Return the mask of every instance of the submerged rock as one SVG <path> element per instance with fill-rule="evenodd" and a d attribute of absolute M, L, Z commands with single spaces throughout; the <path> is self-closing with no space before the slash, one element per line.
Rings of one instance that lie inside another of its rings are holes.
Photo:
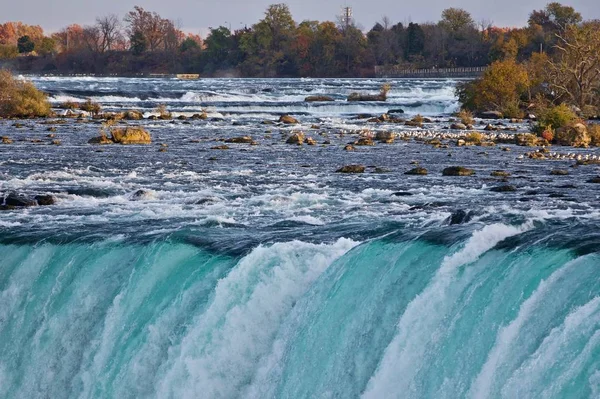
<path fill-rule="evenodd" d="M 459 166 L 454 166 L 456 167 L 449 167 L 444 169 L 442 173 L 443 176 L 470 176 L 474 174 L 474 170 Z"/>
<path fill-rule="evenodd" d="M 309 96 L 305 98 L 305 102 L 330 102 L 335 100 L 332 97 L 323 95 L 315 95 L 313 96 Z"/>
<path fill-rule="evenodd" d="M 246 144 L 250 144 L 254 143 L 254 141 L 251 136 L 241 136 L 243 137 L 238 137 L 230 138 L 225 140 L 225 143 L 235 143 Z"/>
<path fill-rule="evenodd" d="M 366 169 L 364 165 L 346 165 L 336 171 L 338 173 L 364 173 L 365 169 Z"/>
<path fill-rule="evenodd" d="M 53 205 L 56 203 L 56 199 L 54 196 L 50 195 L 36 195 L 34 198 L 38 205 L 42 206 L 46 206 Z"/>
<path fill-rule="evenodd" d="M 356 141 L 354 143 L 355 146 L 374 146 L 375 144 L 371 138 L 362 137 L 364 138 L 360 138 Z"/>
<path fill-rule="evenodd" d="M 428 170 L 426 168 L 420 167 L 416 167 L 404 173 L 406 175 L 426 175 L 428 174 Z"/>
<path fill-rule="evenodd" d="M 89 140 L 88 141 L 89 144 L 103 144 L 101 145 L 108 144 L 114 144 L 114 142 L 105 135 L 103 133 L 103 135 L 96 137 L 93 138 Z"/>
<path fill-rule="evenodd" d="M 451 216 L 449 217 L 448 221 L 450 225 L 454 225 L 463 224 L 469 222 L 472 218 L 472 214 L 471 212 L 467 212 L 463 210 L 458 210 L 454 212 L 453 212 Z"/>
<path fill-rule="evenodd" d="M 515 187 L 511 185 L 503 185 L 495 187 L 494 187 L 490 189 L 490 191 L 495 192 L 501 193 L 504 192 L 513 192 L 517 190 L 516 187 Z"/>
<path fill-rule="evenodd" d="M 28 198 L 22 195 L 15 193 L 9 193 L 4 199 L 4 205 L 11 207 L 29 207 L 39 205 L 36 201 Z"/>
<path fill-rule="evenodd" d="M 494 177 L 508 177 L 512 175 L 509 172 L 501 170 L 495 170 L 497 171 L 492 171 L 490 175 Z"/>
<path fill-rule="evenodd" d="M 551 175 L 562 176 L 569 175 L 569 172 L 567 170 L 559 169 L 555 169 L 550 172 Z"/>

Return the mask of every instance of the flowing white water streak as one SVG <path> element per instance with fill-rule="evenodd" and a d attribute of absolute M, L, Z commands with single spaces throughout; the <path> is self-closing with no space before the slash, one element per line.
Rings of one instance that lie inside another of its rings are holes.
<path fill-rule="evenodd" d="M 218 283 L 213 301 L 205 313 L 200 316 L 178 347 L 172 350 L 166 373 L 159 382 L 157 388 L 157 397 L 196 398 L 200 392 L 204 397 L 217 398 L 238 398 L 244 386 L 250 382 L 260 358 L 269 354 L 278 329 L 284 316 L 292 309 L 296 302 L 330 264 L 357 244 L 353 240 L 341 239 L 332 245 L 317 245 L 298 242 L 278 243 L 268 247 L 259 246 L 241 261 L 228 276 Z"/>
<path fill-rule="evenodd" d="M 387 347 L 382 361 L 363 394 L 363 398 L 398 398 L 409 397 L 415 389 L 414 378 L 420 369 L 429 344 L 434 340 L 437 328 L 449 311 L 454 298 L 459 295 L 468 284 L 473 275 L 468 272 L 458 279 L 457 274 L 459 267 L 472 263 L 503 240 L 522 233 L 532 228 L 530 222 L 519 226 L 510 226 L 502 224 L 493 224 L 476 231 L 461 250 L 450 256 L 446 257 L 429 286 L 408 305 L 398 324 L 398 333 Z"/>
<path fill-rule="evenodd" d="M 524 325 L 534 312 L 538 311 L 538 307 L 543 305 L 543 301 L 550 292 L 554 284 L 570 271 L 572 265 L 577 263 L 577 261 L 572 261 L 554 273 L 546 280 L 541 281 L 535 292 L 521 305 L 518 316 L 509 324 L 498 331 L 496 342 L 479 374 L 476 378 L 470 389 L 469 396 L 475 398 L 486 398 L 490 396 L 495 380 L 495 373 L 506 357 L 511 355 L 510 348 Z"/>
<path fill-rule="evenodd" d="M 573 358 L 578 354 L 568 344 L 579 339 L 584 340 L 593 335 L 593 339 L 589 340 L 588 344 L 598 341 L 594 331 L 598 329 L 600 324 L 600 297 L 595 297 L 586 304 L 575 309 L 567 316 L 563 324 L 553 329 L 540 346 L 513 374 L 505 384 L 502 390 L 502 396 L 506 398 L 525 397 L 534 397 L 541 394 L 537 391 L 545 386 L 545 382 L 549 379 L 554 382 L 548 387 L 547 392 L 561 387 L 565 379 L 564 376 L 579 371 L 574 365 Z M 549 372 L 553 368 L 548 365 L 553 365 L 557 359 L 562 359 L 562 363 L 568 365 L 567 370 L 558 378 L 547 378 Z M 570 268 L 564 267 L 543 285 L 548 286 L 551 280 L 556 280 L 555 275 L 570 272 Z M 554 397 L 557 392 L 551 394 L 542 397 Z M 580 353 L 590 353 L 585 350 Z"/>

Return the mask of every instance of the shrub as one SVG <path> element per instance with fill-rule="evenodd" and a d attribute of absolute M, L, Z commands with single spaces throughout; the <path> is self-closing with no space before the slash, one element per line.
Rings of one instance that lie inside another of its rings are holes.
<path fill-rule="evenodd" d="M 571 125 L 576 122 L 578 118 L 574 111 L 565 104 L 560 104 L 562 105 L 550 107 L 540 106 L 537 117 L 538 121 L 535 130 L 540 133 L 548 129 L 554 130 Z"/>
<path fill-rule="evenodd" d="M 48 116 L 51 112 L 51 107 L 46 95 L 35 87 L 31 82 L 15 79 L 9 71 L 5 70 L 0 70 L 0 117 L 17 117 L 21 118 L 32 117 L 43 117 Z"/>
<path fill-rule="evenodd" d="M 541 137 L 547 141 L 550 142 L 552 142 L 554 138 L 554 133 L 550 125 L 541 133 Z"/>
<path fill-rule="evenodd" d="M 57 106 L 59 107 L 57 108 L 68 110 L 73 110 L 78 109 L 80 108 L 80 104 L 76 102 L 72 101 L 66 101 Z"/>
<path fill-rule="evenodd" d="M 478 132 L 471 132 L 465 136 L 465 141 L 469 143 L 479 144 L 483 141 L 483 137 L 484 138 L 482 134 Z"/>
<path fill-rule="evenodd" d="M 417 123 L 421 123 L 421 125 L 424 121 L 424 117 L 422 115 L 418 114 L 411 119 L 411 121 Z"/>
<path fill-rule="evenodd" d="M 457 116 L 461 121 L 464 125 L 472 125 L 474 122 L 473 116 L 472 112 L 469 111 L 465 109 L 463 109 L 457 113 Z"/>
<path fill-rule="evenodd" d="M 156 111 L 159 114 L 159 118 L 162 119 L 169 119 L 171 118 L 171 114 L 168 110 L 166 106 L 167 105 L 161 104 L 157 106 Z"/>
<path fill-rule="evenodd" d="M 588 134 L 591 140 L 590 144 L 593 146 L 599 147 L 600 145 L 600 125 L 598 124 L 590 124 L 588 127 Z"/>
<path fill-rule="evenodd" d="M 95 102 L 94 102 L 90 99 L 88 99 L 85 103 L 81 104 L 80 109 L 87 112 L 91 113 L 92 115 L 96 115 L 100 113 L 101 109 L 101 105 Z"/>
<path fill-rule="evenodd" d="M 391 84 L 387 83 L 386 83 L 382 85 L 380 89 L 380 96 L 384 98 L 388 98 L 387 97 L 388 92 L 391 90 Z"/>

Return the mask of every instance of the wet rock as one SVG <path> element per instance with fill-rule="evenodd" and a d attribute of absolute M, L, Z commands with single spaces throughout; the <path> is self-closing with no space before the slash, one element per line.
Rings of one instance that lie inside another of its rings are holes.
<path fill-rule="evenodd" d="M 141 112 L 133 110 L 129 110 L 129 111 L 124 112 L 122 117 L 126 120 L 139 120 L 143 119 L 143 115 Z"/>
<path fill-rule="evenodd" d="M 141 189 L 134 192 L 131 196 L 131 201 L 149 200 L 155 198 L 155 196 L 154 192 L 150 190 Z"/>
<path fill-rule="evenodd" d="M 114 144 L 114 142 L 105 135 L 100 135 L 102 136 L 91 138 L 93 139 L 88 140 L 88 143 L 91 144 L 99 144 L 103 145 L 110 144 Z"/>
<path fill-rule="evenodd" d="M 365 169 L 366 169 L 364 165 L 346 165 L 336 171 L 338 173 L 364 173 Z"/>
<path fill-rule="evenodd" d="M 344 148 L 345 151 L 355 151 L 355 147 L 353 145 L 349 144 L 347 144 Z"/>
<path fill-rule="evenodd" d="M 291 116 L 287 115 L 284 115 L 279 118 L 279 122 L 286 124 L 298 124 L 299 122 L 299 121 Z"/>
<path fill-rule="evenodd" d="M 323 95 L 315 95 L 313 96 L 309 96 L 305 98 L 305 102 L 330 102 L 335 100 L 332 97 Z"/>
<path fill-rule="evenodd" d="M 217 146 L 211 147 L 212 150 L 229 150 L 230 148 L 229 146 L 225 145 L 219 145 Z"/>
<path fill-rule="evenodd" d="M 592 178 L 587 181 L 589 183 L 600 184 L 600 176 L 599 176 Z"/>
<path fill-rule="evenodd" d="M 313 146 L 317 144 L 316 140 L 312 138 L 308 137 L 306 138 L 305 138 L 304 142 L 305 144 Z"/>
<path fill-rule="evenodd" d="M 467 128 L 468 127 L 464 124 L 460 123 L 454 123 L 450 125 L 450 129 L 457 130 L 466 130 Z"/>
<path fill-rule="evenodd" d="M 52 140 L 51 143 L 53 145 L 60 145 L 62 144 L 60 140 L 56 139 L 54 140 Z"/>
<path fill-rule="evenodd" d="M 450 217 L 448 221 L 450 225 L 457 225 L 467 223 L 472 219 L 472 214 L 471 212 L 467 212 L 463 210 L 458 210 L 454 212 L 453 212 Z"/>
<path fill-rule="evenodd" d="M 501 119 L 503 118 L 503 114 L 501 112 L 497 111 L 484 111 L 486 112 L 482 112 L 477 115 L 479 118 L 486 119 Z"/>
<path fill-rule="evenodd" d="M 13 140 L 6 136 L 2 136 L 0 142 L 3 144 L 12 144 L 13 142 Z"/>
<path fill-rule="evenodd" d="M 515 187 L 511 185 L 502 185 L 500 186 L 492 187 L 490 190 L 490 191 L 500 193 L 509 192 L 513 192 L 517 190 L 516 187 Z"/>
<path fill-rule="evenodd" d="M 388 114 L 403 114 L 406 112 L 402 109 L 392 109 L 387 111 Z"/>
<path fill-rule="evenodd" d="M 494 177 L 508 177 L 512 175 L 509 172 L 501 170 L 495 170 L 497 171 L 492 171 L 490 175 Z"/>
<path fill-rule="evenodd" d="M 363 137 L 354 142 L 354 145 L 357 146 L 374 146 L 375 144 L 371 138 Z"/>
<path fill-rule="evenodd" d="M 409 196 L 413 196 L 414 194 L 409 192 L 403 191 L 399 191 L 401 192 L 395 192 L 391 195 L 396 196 L 402 197 Z"/>
<path fill-rule="evenodd" d="M 36 206 L 37 202 L 22 195 L 15 193 L 10 193 L 4 199 L 4 205 L 11 207 L 27 207 Z"/>
<path fill-rule="evenodd" d="M 38 205 L 43 206 L 48 206 L 53 205 L 57 202 L 56 201 L 55 197 L 51 195 L 36 195 L 34 198 Z"/>
<path fill-rule="evenodd" d="M 150 144 L 152 140 L 150 135 L 147 131 L 140 127 L 128 127 L 124 128 L 117 128 L 111 130 L 111 137 L 112 141 L 118 144 L 122 144 L 126 145 L 133 144 Z"/>
<path fill-rule="evenodd" d="M 204 120 L 208 119 L 208 116 L 206 112 L 201 112 L 203 113 L 197 113 L 192 115 L 191 119 L 196 120 Z"/>
<path fill-rule="evenodd" d="M 519 146 L 527 146 L 532 147 L 540 145 L 540 138 L 539 138 L 533 134 L 527 133 L 523 133 L 525 134 L 516 134 L 515 137 L 515 144 Z"/>
<path fill-rule="evenodd" d="M 243 137 L 238 137 L 230 138 L 225 140 L 226 143 L 233 143 L 246 144 L 250 144 L 254 143 L 254 141 L 251 136 L 241 136 Z"/>
<path fill-rule="evenodd" d="M 474 170 L 459 166 L 454 166 L 456 167 L 449 167 L 444 169 L 442 173 L 443 176 L 470 176 L 474 174 Z"/>
<path fill-rule="evenodd" d="M 562 176 L 569 175 L 569 174 L 568 170 L 560 169 L 555 169 L 550 172 L 551 175 L 560 176 Z"/>
<path fill-rule="evenodd" d="M 395 140 L 395 136 L 393 132 L 383 131 L 379 131 L 381 132 L 377 132 L 375 138 L 379 141 L 385 143 L 391 143 Z"/>
<path fill-rule="evenodd" d="M 305 136 L 304 133 L 300 132 L 296 132 L 298 133 L 295 133 L 290 137 L 286 140 L 287 145 L 288 144 L 292 144 L 301 145 L 303 144 L 305 140 Z"/>
<path fill-rule="evenodd" d="M 428 174 L 428 170 L 426 168 L 420 167 L 416 167 L 404 173 L 406 175 L 426 175 Z"/>
<path fill-rule="evenodd" d="M 376 167 L 374 171 L 374 173 L 378 173 L 380 174 L 385 173 L 389 173 L 392 171 L 389 169 L 380 167 Z"/>

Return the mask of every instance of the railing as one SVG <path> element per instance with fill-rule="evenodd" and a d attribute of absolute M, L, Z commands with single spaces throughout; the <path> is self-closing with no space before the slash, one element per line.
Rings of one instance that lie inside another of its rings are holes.
<path fill-rule="evenodd" d="M 457 77 L 476 77 L 481 75 L 485 71 L 487 67 L 472 67 L 450 68 L 411 69 L 407 69 L 399 66 L 375 66 L 375 73 L 377 77 L 402 78 L 434 78 Z"/>

